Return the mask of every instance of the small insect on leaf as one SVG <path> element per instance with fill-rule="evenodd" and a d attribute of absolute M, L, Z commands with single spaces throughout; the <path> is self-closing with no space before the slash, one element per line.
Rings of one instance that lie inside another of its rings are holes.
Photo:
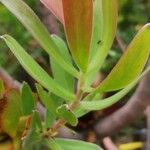
<path fill-rule="evenodd" d="M 92 42 L 93 48 L 91 48 L 91 58 L 92 56 L 90 63 L 87 73 L 86 78 L 86 83 L 85 87 L 86 87 L 90 86 L 98 71 L 102 66 L 106 57 L 107 57 L 109 51 L 111 47 L 116 34 L 117 25 L 118 11 L 118 0 L 95 0 L 94 5 L 95 3 L 95 21 L 94 19 L 95 30 L 99 30 L 98 31 L 94 31 Z M 99 38 L 102 42 L 103 43 L 99 46 L 97 45 L 97 41 L 99 41 Z"/>
<path fill-rule="evenodd" d="M 102 91 L 111 91 L 118 90 L 124 87 L 130 83 L 136 78 L 137 78 L 142 71 L 146 63 L 150 53 L 150 24 L 147 24 L 141 28 L 135 37 L 132 41 L 127 48 L 125 52 L 119 61 L 108 76 L 101 84 L 97 89 L 97 92 Z"/>

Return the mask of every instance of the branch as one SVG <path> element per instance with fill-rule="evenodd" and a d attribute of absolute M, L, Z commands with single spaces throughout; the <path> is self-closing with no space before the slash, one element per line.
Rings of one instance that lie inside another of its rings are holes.
<path fill-rule="evenodd" d="M 143 115 L 143 111 L 145 110 L 148 105 L 150 105 L 150 73 L 148 73 L 143 79 L 140 83 L 136 91 L 127 103 L 127 104 L 111 115 L 99 122 L 97 124 L 95 127 L 95 129 L 101 137 L 107 136 L 110 135 L 115 132 L 118 131 L 127 125 L 131 123 L 137 119 L 141 116 Z M 149 65 L 150 63 L 150 58 L 148 63 Z"/>
<path fill-rule="evenodd" d="M 118 44 L 123 52 L 124 52 L 127 46 L 123 40 L 119 35 L 116 35 L 116 40 L 118 43 Z"/>
<path fill-rule="evenodd" d="M 19 90 L 20 88 L 20 83 L 12 78 L 3 68 L 0 68 L 0 78 L 4 83 L 6 89 L 14 89 Z"/>
<path fill-rule="evenodd" d="M 40 12 L 42 16 L 43 17 L 41 17 L 43 22 L 47 28 L 50 33 L 53 34 L 60 35 L 61 33 L 60 29 L 58 28 L 60 27 L 59 23 L 56 18 L 57 17 L 53 16 L 52 12 L 51 14 L 50 12 L 41 2 L 40 4 Z"/>
<path fill-rule="evenodd" d="M 106 150 L 118 150 L 117 146 L 114 144 L 110 137 L 106 137 L 102 140 L 104 145 L 104 146 Z"/>

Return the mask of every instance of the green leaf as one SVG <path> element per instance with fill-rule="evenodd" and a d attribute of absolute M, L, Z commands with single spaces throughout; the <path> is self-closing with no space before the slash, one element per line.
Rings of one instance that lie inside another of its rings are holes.
<path fill-rule="evenodd" d="M 52 126 L 56 119 L 56 115 L 47 109 L 45 113 L 45 128 L 48 129 Z"/>
<path fill-rule="evenodd" d="M 56 110 L 63 102 L 64 101 L 59 102 L 61 101 L 57 98 L 56 100 L 54 96 L 46 91 L 38 84 L 36 84 L 37 91 L 41 101 L 44 105 L 46 107 L 45 118 L 45 127 L 48 128 L 52 125 L 57 117 Z"/>
<path fill-rule="evenodd" d="M 27 116 L 32 114 L 34 109 L 35 109 L 35 100 L 32 94 L 32 92 L 28 84 L 24 82 L 22 86 L 22 93 L 21 98 L 22 96 L 21 100 L 22 106 L 22 112 L 24 116 Z"/>
<path fill-rule="evenodd" d="M 88 65 L 89 55 L 90 46 L 92 33 L 92 27 L 93 9 L 93 0 L 79 0 L 81 1 L 73 0 L 74 1 L 68 0 L 62 0 L 64 16 L 64 26 L 70 50 L 75 61 L 79 68 L 84 72 L 86 71 Z"/>
<path fill-rule="evenodd" d="M 90 112 L 91 111 L 84 109 L 86 108 L 82 108 L 82 105 L 80 108 L 80 106 L 74 111 L 74 115 L 75 114 L 77 118 L 79 118 Z"/>
<path fill-rule="evenodd" d="M 0 99 L 4 98 L 3 97 L 4 89 L 5 91 L 3 81 L 0 79 Z"/>
<path fill-rule="evenodd" d="M 82 101 L 89 101 L 98 100 L 103 98 L 103 93 L 92 93 L 90 94 L 83 99 Z M 78 107 L 74 110 L 74 114 L 75 114 L 77 118 L 79 118 L 88 113 L 89 113 L 89 110 L 83 109 L 83 108 L 79 106 L 80 107 Z"/>
<path fill-rule="evenodd" d="M 55 141 L 58 145 L 60 145 L 61 148 L 65 150 L 102 150 L 102 148 L 100 148 L 100 147 L 96 145 L 91 143 L 85 142 L 78 140 L 74 140 L 66 139 L 56 138 Z"/>
<path fill-rule="evenodd" d="M 57 110 L 57 113 L 59 117 L 65 120 L 65 121 L 73 126 L 76 126 L 78 122 L 78 121 L 74 113 L 72 112 L 70 112 L 72 111 L 68 109 L 68 105 L 64 105 L 60 106 Z"/>
<path fill-rule="evenodd" d="M 9 35 L 5 35 L 0 37 L 3 39 L 5 39 L 4 40 L 10 49 L 14 54 L 17 58 L 18 60 L 21 64 L 31 76 L 47 89 L 53 93 L 69 101 L 74 99 L 74 95 L 61 87 L 41 68 L 25 50 L 21 47 L 17 41 L 10 36 Z"/>
<path fill-rule="evenodd" d="M 32 129 L 34 129 L 40 132 L 41 130 L 42 132 L 42 125 L 39 113 L 38 111 L 34 111 L 33 113 L 31 122 L 30 127 Z"/>
<path fill-rule="evenodd" d="M 108 107 L 116 103 L 117 102 L 127 94 L 139 81 L 144 75 L 150 71 L 150 67 L 148 67 L 140 76 L 133 81 L 127 86 L 122 90 L 118 92 L 112 96 L 108 98 L 102 100 L 96 101 L 98 100 L 94 101 L 82 101 L 80 105 L 80 109 L 85 110 L 91 111 L 92 110 L 100 110 Z M 81 114 L 80 115 L 81 117 Z"/>
<path fill-rule="evenodd" d="M 99 45 L 98 49 L 91 61 L 87 72 L 86 75 L 86 80 L 85 87 L 87 87 L 91 84 L 94 79 L 94 77 L 103 64 L 106 57 L 107 56 L 110 49 L 112 45 L 116 32 L 117 26 L 118 8 L 118 1 L 116 0 L 99 0 L 98 2 L 97 0 L 97 5 L 99 5 L 99 15 L 103 17 L 100 19 L 102 20 L 98 19 L 99 23 L 100 28 L 101 26 L 101 30 L 102 32 L 100 36 L 102 38 L 98 41 Z"/>
<path fill-rule="evenodd" d="M 55 15 L 60 21 L 60 22 L 64 23 L 63 10 L 62 4 L 62 0 L 39 0 Z"/>
<path fill-rule="evenodd" d="M 150 39 L 150 24 L 147 24 L 140 30 L 128 47 L 126 51 L 121 58 L 117 64 L 113 69 L 106 79 L 103 81 L 97 89 L 96 91 L 98 92 L 100 91 L 104 92 L 105 91 L 112 91 L 120 89 L 124 87 L 133 81 L 142 71 L 146 63 L 150 53 L 150 43 L 149 45 Z"/>
<path fill-rule="evenodd" d="M 18 127 L 19 119 L 19 118 L 21 115 L 21 108 L 20 110 L 21 103 L 20 98 L 21 98 L 19 93 L 17 91 L 13 90 L 12 90 L 8 92 L 5 98 L 6 99 L 1 99 L 0 102 L 0 108 L 1 112 L 0 117 L 0 127 L 1 131 L 5 132 L 6 133 L 11 137 L 14 138 L 16 136 Z"/>
<path fill-rule="evenodd" d="M 94 6 L 93 4 L 94 9 L 93 22 L 92 37 L 91 45 L 90 54 L 90 60 L 94 57 L 97 51 L 101 44 L 101 42 L 102 38 L 101 40 L 102 32 L 102 6 L 100 2 L 102 1 L 100 0 L 94 0 Z"/>
<path fill-rule="evenodd" d="M 51 113 L 56 114 L 57 105 L 56 105 L 55 101 L 51 96 L 51 94 L 46 91 L 38 84 L 36 84 L 37 91 L 41 101 L 44 105 Z"/>
<path fill-rule="evenodd" d="M 44 140 L 44 145 L 46 145 L 49 149 L 54 150 L 67 150 L 65 149 L 64 149 L 58 144 L 57 143 L 54 139 L 50 138 L 49 140 L 47 139 Z"/>
<path fill-rule="evenodd" d="M 36 146 L 40 147 L 39 143 L 41 143 L 42 139 L 41 133 L 42 131 L 42 127 L 41 120 L 39 114 L 39 112 L 35 111 L 34 111 L 32 115 L 32 117 L 30 127 L 24 140 L 23 141 L 23 145 L 22 143 L 23 150 L 34 150 Z"/>
<path fill-rule="evenodd" d="M 51 67 L 55 81 L 57 82 L 63 87 L 69 91 L 73 93 L 74 93 L 74 87 L 75 83 L 74 82 L 74 78 L 63 69 L 53 58 L 49 59 L 51 60 Z M 52 38 L 55 43 L 58 47 L 59 53 L 61 53 L 64 57 L 65 60 L 68 64 L 73 65 L 72 62 L 71 57 L 69 53 L 68 49 L 65 43 L 62 39 L 55 35 L 53 35 Z"/>
<path fill-rule="evenodd" d="M 51 37 L 48 32 L 47 30 L 41 22 L 40 20 L 32 10 L 27 6 L 23 0 L 0 0 L 0 2 L 4 4 L 10 12 L 11 11 L 18 19 L 27 29 L 39 43 L 46 51 L 46 52 L 54 58 L 62 68 L 63 68 L 68 72 L 74 76 L 77 77 L 79 77 L 79 74 L 77 70 L 71 66 L 64 60 L 63 56 L 58 53 L 57 49 L 58 49 L 56 44 L 52 41 Z"/>
<path fill-rule="evenodd" d="M 22 147 L 23 150 L 35 150 L 35 147 L 38 146 L 40 147 L 39 143 L 41 142 L 41 137 L 39 133 L 35 132 L 35 130 L 31 129 L 28 131 L 28 133 L 25 139 L 23 140 Z"/>

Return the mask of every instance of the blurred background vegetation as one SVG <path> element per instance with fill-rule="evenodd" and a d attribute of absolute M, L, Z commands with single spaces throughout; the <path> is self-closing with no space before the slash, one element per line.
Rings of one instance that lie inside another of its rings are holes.
<path fill-rule="evenodd" d="M 34 40 L 31 36 L 25 29 L 17 19 L 1 4 L 0 5 L 0 35 L 9 33 L 11 35 L 27 50 L 28 50 L 29 53 L 34 57 L 40 56 L 40 49 Z M 8 48 L 4 42 L 1 42 L 0 45 L 0 66 L 1 66 L 7 70 L 12 76 L 19 80 L 24 80 L 24 76 L 21 74 L 25 72 L 24 71 Z M 39 14 L 38 7 L 38 1 L 36 0 L 26 0 L 27 4 L 38 14 Z"/>

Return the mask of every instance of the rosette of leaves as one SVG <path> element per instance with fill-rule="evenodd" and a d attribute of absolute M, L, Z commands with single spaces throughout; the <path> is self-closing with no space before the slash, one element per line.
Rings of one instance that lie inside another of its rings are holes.
<path fill-rule="evenodd" d="M 101 68 L 113 43 L 115 36 L 117 27 L 118 5 L 117 0 L 79 0 L 40 0 L 59 20 L 63 24 L 66 36 L 67 42 L 65 42 L 59 37 L 55 35 L 50 35 L 35 13 L 21 0 L 0 0 L 0 2 L 6 6 L 18 19 L 34 37 L 49 56 L 51 61 L 51 67 L 53 74 L 53 78 L 40 66 L 36 62 L 12 36 L 6 35 L 1 36 L 23 67 L 39 84 L 36 85 L 37 89 L 37 92 L 42 103 L 45 107 L 45 118 L 41 121 L 39 114 L 35 109 L 33 102 L 33 100 L 24 100 L 22 104 L 24 115 L 31 115 L 31 119 L 29 128 L 22 143 L 22 149 L 38 149 L 43 146 L 53 150 L 76 150 L 80 149 L 95 150 L 102 149 L 96 145 L 80 141 L 55 138 L 57 131 L 62 125 L 69 124 L 73 126 L 77 125 L 79 117 L 89 112 L 90 111 L 103 109 L 110 106 L 118 101 L 129 92 L 150 69 L 150 66 L 144 72 L 143 69 L 149 56 L 150 51 L 150 47 L 149 43 L 150 39 L 150 24 L 144 25 L 139 31 L 135 37 L 131 42 L 122 56 L 116 65 L 105 79 L 101 83 L 98 87 L 92 88 L 92 83 L 97 73 Z M 98 99 L 97 95 L 116 90 L 117 93 L 105 99 Z"/>

